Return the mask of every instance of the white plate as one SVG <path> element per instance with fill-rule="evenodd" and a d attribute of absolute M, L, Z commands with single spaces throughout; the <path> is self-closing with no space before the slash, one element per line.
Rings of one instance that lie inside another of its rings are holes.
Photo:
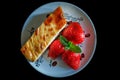
<path fill-rule="evenodd" d="M 47 51 L 35 62 L 30 62 L 28 61 L 33 68 L 39 72 L 44 74 L 48 76 L 55 77 L 65 77 L 70 76 L 79 72 L 85 68 L 88 64 L 92 58 L 96 48 L 96 32 L 93 24 L 90 18 L 83 10 L 76 6 L 72 4 L 64 2 L 50 2 L 52 3 L 48 3 L 42 6 L 41 6 L 31 13 L 31 14 L 27 19 L 23 27 L 21 34 L 21 46 L 26 42 L 31 35 L 34 30 L 43 22 L 46 17 L 46 15 L 54 10 L 59 6 L 62 6 L 64 13 L 65 16 L 68 21 L 75 21 L 79 22 L 82 26 L 86 34 L 89 33 L 90 35 L 90 37 L 85 38 L 85 41 L 79 46 L 82 48 L 82 52 L 86 55 L 85 56 L 81 61 L 81 66 L 78 70 L 74 70 L 68 67 L 61 59 L 61 57 L 60 57 L 55 60 L 51 60 L 47 57 L 48 53 L 48 51 Z M 52 66 L 52 65 L 54 61 L 54 65 L 56 60 L 57 64 L 56 66 Z"/>

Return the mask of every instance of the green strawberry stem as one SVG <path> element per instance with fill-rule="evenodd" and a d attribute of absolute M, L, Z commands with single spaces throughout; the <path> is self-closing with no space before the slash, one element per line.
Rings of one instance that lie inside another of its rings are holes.
<path fill-rule="evenodd" d="M 80 47 L 74 44 L 70 41 L 67 40 L 64 36 L 60 35 L 60 41 L 63 45 L 64 47 L 65 45 L 65 49 L 70 50 L 76 53 L 81 53 L 82 51 Z"/>

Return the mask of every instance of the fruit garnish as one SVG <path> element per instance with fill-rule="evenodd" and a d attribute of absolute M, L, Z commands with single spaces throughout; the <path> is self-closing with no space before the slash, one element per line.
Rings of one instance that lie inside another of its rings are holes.
<path fill-rule="evenodd" d="M 70 50 L 76 53 L 81 53 L 82 51 L 80 47 L 74 44 L 70 41 L 67 40 L 64 36 L 60 35 L 60 42 L 64 45 L 65 49 Z"/>
<path fill-rule="evenodd" d="M 59 39 L 58 39 L 54 41 L 53 41 L 51 45 L 50 46 L 48 54 L 48 57 L 52 57 L 50 58 L 55 59 L 64 52 L 64 47 L 61 43 Z"/>
<path fill-rule="evenodd" d="M 62 55 L 62 60 L 70 67 L 75 70 L 79 69 L 80 65 L 80 61 L 81 55 L 79 54 L 77 54 L 69 50 L 66 50 Z"/>
<path fill-rule="evenodd" d="M 63 30 L 62 35 L 66 38 L 68 38 L 66 39 L 74 43 L 75 44 L 79 44 L 83 42 L 85 38 L 85 34 L 83 30 L 81 25 L 77 22 L 70 22 L 68 26 Z"/>

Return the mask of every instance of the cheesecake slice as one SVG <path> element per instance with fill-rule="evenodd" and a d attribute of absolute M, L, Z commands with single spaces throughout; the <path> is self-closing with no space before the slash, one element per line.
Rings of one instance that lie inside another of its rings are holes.
<path fill-rule="evenodd" d="M 31 61 L 32 62 L 36 61 L 45 51 L 53 41 L 65 27 L 66 23 L 66 19 L 65 19 L 63 11 L 61 6 L 59 6 L 44 20 L 46 21 L 42 22 L 43 23 L 39 26 L 38 27 L 33 33 L 32 35 L 21 48 L 20 50 L 27 60 Z"/>

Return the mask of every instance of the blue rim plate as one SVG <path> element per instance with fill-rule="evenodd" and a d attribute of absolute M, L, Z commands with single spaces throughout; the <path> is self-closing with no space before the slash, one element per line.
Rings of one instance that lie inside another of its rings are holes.
<path fill-rule="evenodd" d="M 61 59 L 61 57 L 60 57 L 55 60 L 51 60 L 51 59 L 47 57 L 48 53 L 48 50 L 46 50 L 42 56 L 35 62 L 32 62 L 28 61 L 33 68 L 37 71 L 45 75 L 53 77 L 65 77 L 73 75 L 79 72 L 85 68 L 91 60 L 95 52 L 97 40 L 96 31 L 93 23 L 89 16 L 80 8 L 76 6 L 73 4 L 65 2 L 52 2 L 43 5 L 39 7 L 30 14 L 30 15 L 25 22 L 22 29 L 21 36 L 21 46 L 26 42 L 33 32 L 45 19 L 47 14 L 48 14 L 53 11 L 59 6 L 61 6 L 64 12 L 64 15 L 68 22 L 69 21 L 76 21 L 80 23 L 86 34 L 90 34 L 90 36 L 84 39 L 86 40 L 79 46 L 82 48 L 82 53 L 86 54 L 85 55 L 85 56 L 81 61 L 81 65 L 79 69 L 78 70 L 74 70 L 67 66 Z"/>

